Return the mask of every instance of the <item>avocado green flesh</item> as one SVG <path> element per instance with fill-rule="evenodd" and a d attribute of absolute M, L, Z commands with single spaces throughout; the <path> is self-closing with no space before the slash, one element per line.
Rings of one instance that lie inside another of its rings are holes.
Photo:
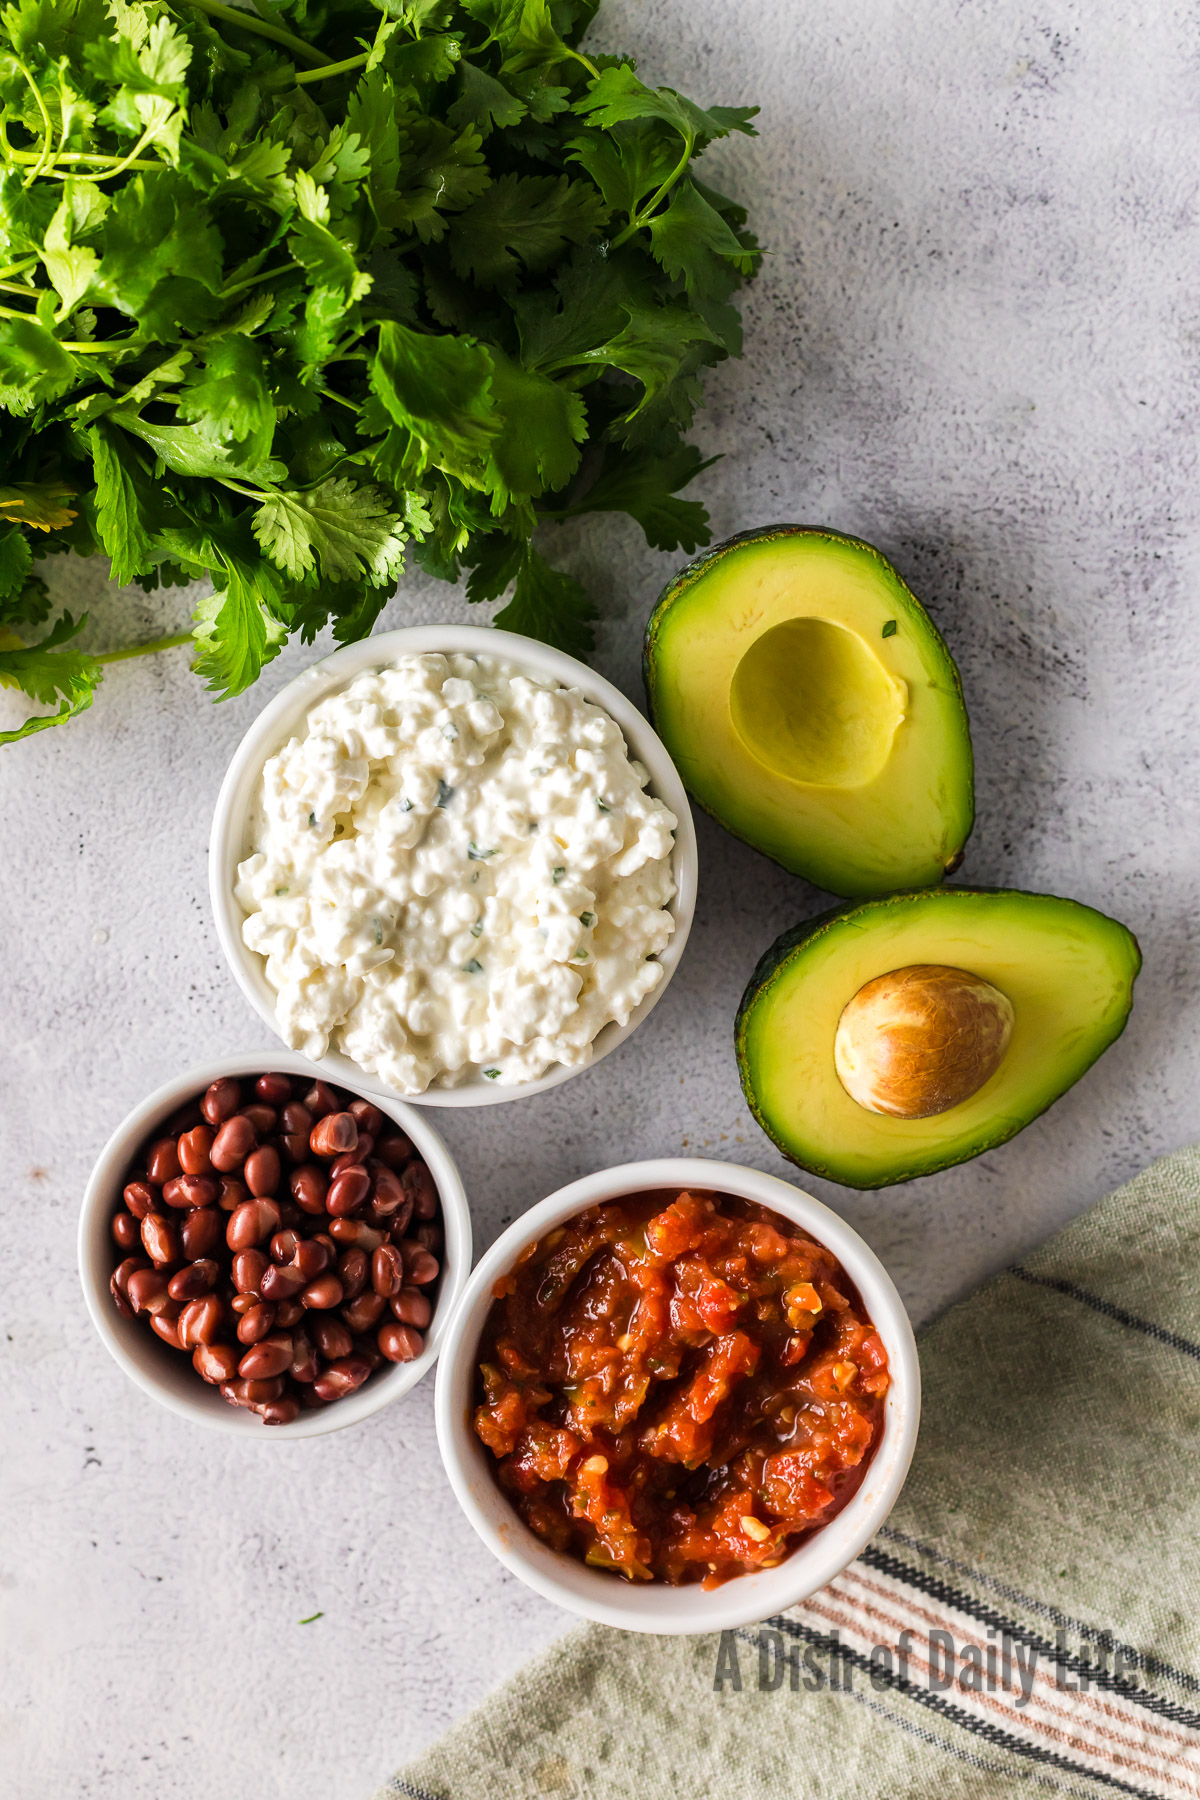
<path fill-rule="evenodd" d="M 830 532 L 782 525 L 734 539 L 690 564 L 665 591 L 648 625 L 644 669 L 653 720 L 693 797 L 728 829 L 789 869 L 841 895 L 869 895 L 940 882 L 960 851 L 973 823 L 973 769 L 969 729 L 955 665 L 929 617 L 885 558 L 865 543 Z"/>
<path fill-rule="evenodd" d="M 1008 1140 L 1059 1098 L 1119 1035 L 1127 1019 L 1141 957 L 1133 933 L 1102 913 L 1070 900 L 1015 891 L 942 888 L 843 907 L 783 936 L 758 966 L 743 1000 L 737 1027 L 738 1064 L 747 1098 L 759 1122 L 786 1155 L 804 1168 L 855 1188 L 875 1188 L 947 1168 Z M 866 982 L 898 968 L 925 963 L 943 964 L 976 973 L 1009 997 L 1015 1014 L 1010 1044 L 997 1072 L 970 1099 L 938 1116 L 908 1120 L 870 1113 L 849 1097 L 834 1070 L 834 1040 L 842 1009 Z"/>

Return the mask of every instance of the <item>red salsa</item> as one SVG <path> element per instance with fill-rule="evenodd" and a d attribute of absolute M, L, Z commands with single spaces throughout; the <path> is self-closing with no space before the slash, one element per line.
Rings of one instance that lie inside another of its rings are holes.
<path fill-rule="evenodd" d="M 496 1478 L 527 1525 L 552 1547 L 632 1579 L 716 1585 L 734 1576 L 777 1564 L 845 1505 L 860 1484 L 879 1438 L 889 1377 L 886 1352 L 856 1290 L 833 1254 L 767 1208 L 727 1195 L 660 1191 L 591 1207 L 530 1246 L 514 1269 L 499 1281 L 480 1344 L 474 1429 L 495 1458 Z"/>

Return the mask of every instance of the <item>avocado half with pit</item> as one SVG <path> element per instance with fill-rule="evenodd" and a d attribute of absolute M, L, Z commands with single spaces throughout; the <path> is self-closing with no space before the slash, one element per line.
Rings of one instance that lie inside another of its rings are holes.
<path fill-rule="evenodd" d="M 737 1057 L 744 1091 L 758 1122 L 788 1158 L 807 1170 L 858 1189 L 879 1187 L 946 1169 L 1009 1140 L 1067 1091 L 1123 1031 L 1142 957 L 1132 932 L 1097 910 L 1071 900 L 1013 890 L 943 887 L 842 906 L 782 935 L 761 960 L 744 994 L 736 1026 Z"/>
<path fill-rule="evenodd" d="M 973 760 L 968 721 L 956 666 L 932 621 L 889 562 L 867 543 L 827 530 L 782 524 L 736 536 L 688 564 L 664 590 L 648 623 L 644 653 L 645 682 L 653 721 L 693 798 L 731 832 L 792 871 L 839 895 L 858 896 L 939 883 L 957 864 L 973 822 Z"/>

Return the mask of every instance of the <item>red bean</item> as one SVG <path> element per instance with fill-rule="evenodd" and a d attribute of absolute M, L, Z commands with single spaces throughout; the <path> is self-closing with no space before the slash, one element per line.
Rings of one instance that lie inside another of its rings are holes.
<path fill-rule="evenodd" d="M 141 1224 L 141 1237 L 144 1250 L 156 1266 L 167 1266 L 180 1260 L 180 1247 L 178 1233 L 174 1225 L 165 1215 L 156 1212 L 146 1215 Z"/>
<path fill-rule="evenodd" d="M 127 1184 L 123 1192 L 123 1198 L 126 1206 L 132 1215 L 139 1220 L 145 1217 L 148 1213 L 157 1209 L 158 1199 L 152 1186 L 146 1181 L 139 1180 Z"/>
<path fill-rule="evenodd" d="M 255 1198 L 242 1203 L 230 1214 L 226 1232 L 227 1246 L 235 1252 L 255 1246 L 274 1233 L 280 1222 L 279 1208 L 272 1199 Z"/>
<path fill-rule="evenodd" d="M 289 1329 L 300 1322 L 305 1317 L 305 1310 L 301 1302 L 295 1299 L 290 1299 L 276 1304 L 276 1326 L 282 1329 Z"/>
<path fill-rule="evenodd" d="M 341 1309 L 341 1316 L 351 1331 L 358 1333 L 368 1330 L 377 1324 L 387 1304 L 384 1297 L 367 1288 Z"/>
<path fill-rule="evenodd" d="M 263 1145 L 251 1153 L 244 1165 L 243 1177 L 252 1195 L 261 1197 L 275 1194 L 279 1186 L 281 1177 L 281 1163 L 278 1151 L 272 1145 Z"/>
<path fill-rule="evenodd" d="M 400 1178 L 391 1170 L 377 1163 L 369 1172 L 373 1175 L 372 1203 L 377 1215 L 386 1216 L 394 1214 L 406 1198 L 405 1190 Z"/>
<path fill-rule="evenodd" d="M 282 1301 L 294 1298 L 306 1287 L 306 1278 L 295 1265 L 271 1263 L 263 1273 L 260 1283 L 260 1293 L 265 1300 Z"/>
<path fill-rule="evenodd" d="M 189 1260 L 198 1260 L 208 1257 L 221 1244 L 224 1234 L 224 1222 L 220 1213 L 215 1207 L 207 1206 L 192 1210 L 184 1215 L 179 1226 L 182 1254 Z"/>
<path fill-rule="evenodd" d="M 414 1287 L 406 1287 L 390 1300 L 391 1309 L 396 1319 L 402 1323 L 421 1330 L 425 1329 L 429 1324 L 432 1316 L 432 1306 L 429 1298 Z"/>
<path fill-rule="evenodd" d="M 352 1393 L 365 1381 L 370 1373 L 370 1366 L 362 1357 L 349 1356 L 330 1364 L 316 1379 L 312 1387 L 321 1400 L 336 1400 Z"/>
<path fill-rule="evenodd" d="M 306 1287 L 300 1297 L 307 1308 L 323 1310 L 333 1308 L 340 1304 L 343 1298 L 343 1287 L 339 1278 L 329 1272 L 320 1276 Z"/>
<path fill-rule="evenodd" d="M 369 1369 L 373 1372 L 382 1366 L 384 1359 L 379 1349 L 375 1335 L 368 1333 L 355 1337 L 353 1354 L 367 1362 Z"/>
<path fill-rule="evenodd" d="M 241 1103 L 241 1091 L 239 1083 L 234 1079 L 226 1077 L 213 1082 L 206 1091 L 200 1103 L 201 1110 L 206 1120 L 213 1126 L 219 1126 L 236 1113 Z"/>
<path fill-rule="evenodd" d="M 282 1263 L 292 1260 L 301 1241 L 296 1231 L 292 1229 L 284 1229 L 275 1233 L 270 1242 L 270 1254 L 273 1260 Z"/>
<path fill-rule="evenodd" d="M 168 1288 L 168 1278 L 164 1272 L 157 1269 L 141 1267 L 130 1274 L 126 1282 L 126 1291 L 129 1302 L 135 1312 L 157 1313 L 163 1310 L 171 1304 Z"/>
<path fill-rule="evenodd" d="M 249 1191 L 240 1179 L 228 1175 L 220 1177 L 218 1203 L 222 1211 L 229 1213 L 245 1200 L 249 1198 Z"/>
<path fill-rule="evenodd" d="M 439 1223 L 420 1223 L 414 1227 L 411 1234 L 413 1240 L 435 1255 L 440 1255 L 444 1242 L 444 1233 Z"/>
<path fill-rule="evenodd" d="M 204 1380 L 212 1385 L 228 1381 L 236 1375 L 239 1353 L 233 1346 L 218 1343 L 213 1345 L 200 1344 L 195 1347 L 192 1357 L 193 1365 Z"/>
<path fill-rule="evenodd" d="M 396 1245 L 388 1244 L 375 1249 L 371 1261 L 371 1280 L 375 1292 L 387 1299 L 399 1293 L 404 1283 L 404 1257 Z"/>
<path fill-rule="evenodd" d="M 325 1199 L 329 1184 L 325 1171 L 314 1163 L 306 1163 L 293 1171 L 289 1179 L 289 1188 L 294 1201 L 307 1213 L 314 1216 L 323 1215 L 325 1211 Z"/>
<path fill-rule="evenodd" d="M 213 1167 L 219 1172 L 230 1174 L 241 1168 L 246 1159 L 254 1150 L 259 1140 L 252 1122 L 241 1114 L 236 1114 L 224 1122 L 217 1133 L 210 1154 Z"/>
<path fill-rule="evenodd" d="M 231 1404 L 247 1408 L 253 1408 L 276 1401 L 281 1398 L 284 1390 L 284 1383 L 281 1377 L 265 1379 L 236 1379 L 221 1383 L 220 1392 Z"/>
<path fill-rule="evenodd" d="M 326 1159 L 332 1159 L 356 1148 L 358 1137 L 358 1127 L 353 1115 L 348 1112 L 336 1112 L 319 1117 L 310 1135 L 310 1146 L 314 1155 Z"/>
<path fill-rule="evenodd" d="M 357 1210 L 367 1198 L 370 1191 L 371 1181 L 366 1169 L 359 1164 L 344 1169 L 331 1180 L 326 1199 L 326 1209 L 332 1217 L 345 1217 Z"/>
<path fill-rule="evenodd" d="M 232 1268 L 233 1284 L 239 1293 L 259 1295 L 262 1277 L 269 1265 L 269 1259 L 262 1251 L 255 1248 L 249 1248 L 241 1251 L 233 1257 Z"/>
<path fill-rule="evenodd" d="M 282 1134 L 278 1140 L 281 1152 L 293 1166 L 306 1163 L 310 1154 L 307 1135 L 296 1135 Z"/>
<path fill-rule="evenodd" d="M 344 1247 L 358 1247 L 370 1253 L 384 1241 L 384 1233 L 360 1220 L 345 1218 L 332 1218 L 329 1227 L 329 1237 Z"/>
<path fill-rule="evenodd" d="M 255 1103 L 241 1109 L 241 1116 L 249 1120 L 261 1141 L 274 1133 L 278 1126 L 278 1114 L 275 1108 Z"/>
<path fill-rule="evenodd" d="M 189 1301 L 179 1316 L 178 1326 L 181 1348 L 192 1349 L 200 1343 L 210 1344 L 216 1341 L 220 1333 L 224 1316 L 224 1309 L 219 1298 L 211 1294 Z"/>
<path fill-rule="evenodd" d="M 377 1336 L 378 1347 L 388 1362 L 399 1363 L 413 1360 L 421 1355 L 424 1345 L 420 1332 L 402 1323 L 390 1322 L 380 1327 Z"/>
<path fill-rule="evenodd" d="M 248 1346 L 256 1343 L 266 1336 L 274 1327 L 276 1320 L 276 1307 L 268 1303 L 258 1302 L 241 1315 L 235 1332 L 240 1343 Z"/>
<path fill-rule="evenodd" d="M 308 1139 L 315 1121 L 313 1114 L 301 1102 L 293 1101 L 283 1107 L 280 1114 L 279 1129 L 285 1135 L 297 1135 Z"/>
<path fill-rule="evenodd" d="M 293 1345 L 291 1337 L 285 1334 L 273 1334 L 252 1345 L 241 1358 L 238 1365 L 239 1376 L 246 1380 L 269 1380 L 284 1373 L 292 1363 Z"/>
<path fill-rule="evenodd" d="M 420 1219 L 431 1219 L 436 1215 L 438 1200 L 437 1190 L 430 1171 L 424 1163 L 414 1161 L 405 1170 L 402 1179 L 404 1190 L 412 1196 L 414 1216 Z"/>
<path fill-rule="evenodd" d="M 212 1171 L 210 1155 L 215 1139 L 214 1133 L 210 1127 L 202 1124 L 183 1134 L 178 1140 L 177 1151 L 182 1171 L 186 1175 L 209 1175 Z"/>
<path fill-rule="evenodd" d="M 336 1158 L 329 1166 L 329 1177 L 331 1181 L 346 1169 L 365 1163 L 365 1156 L 360 1154 L 359 1147 L 356 1146 L 355 1150 L 346 1152 Z M 360 1135 L 359 1145 L 364 1141 Z"/>
<path fill-rule="evenodd" d="M 315 1379 L 320 1366 L 314 1346 L 304 1330 L 293 1332 L 293 1355 L 289 1373 L 295 1381 L 304 1384 L 310 1383 Z"/>
<path fill-rule="evenodd" d="M 333 1251 L 317 1238 L 300 1242 L 292 1260 L 296 1269 L 303 1277 L 306 1283 L 314 1279 L 328 1268 L 333 1259 Z"/>
<path fill-rule="evenodd" d="M 352 1350 L 351 1333 L 343 1323 L 335 1319 L 324 1317 L 313 1318 L 309 1325 L 312 1340 L 323 1358 L 331 1362 L 349 1355 Z"/>
<path fill-rule="evenodd" d="M 360 1133 L 365 1132 L 377 1139 L 384 1125 L 384 1114 L 376 1105 L 362 1098 L 355 1098 L 349 1102 L 347 1109 L 356 1119 Z"/>
<path fill-rule="evenodd" d="M 182 1350 L 184 1346 L 179 1335 L 178 1322 L 180 1315 L 178 1306 L 172 1305 L 152 1315 L 150 1319 L 151 1328 L 160 1339 L 176 1350 Z"/>
<path fill-rule="evenodd" d="M 118 1248 L 127 1253 L 134 1250 L 140 1243 L 140 1222 L 132 1213 L 122 1210 L 114 1214 L 111 1223 L 111 1234 Z"/>
<path fill-rule="evenodd" d="M 367 1285 L 370 1273 L 370 1261 L 365 1249 L 352 1247 L 341 1253 L 338 1259 L 338 1275 L 342 1285 L 344 1299 L 353 1300 Z"/>
<path fill-rule="evenodd" d="M 410 1196 L 405 1195 L 399 1208 L 394 1215 L 386 1216 L 383 1221 L 384 1227 L 393 1242 L 400 1242 L 406 1237 L 412 1216 L 412 1200 Z"/>
<path fill-rule="evenodd" d="M 166 1137 L 158 1140 L 152 1145 L 147 1156 L 147 1172 L 150 1182 L 157 1186 L 179 1175 L 181 1171 L 175 1138 Z"/>
<path fill-rule="evenodd" d="M 290 1424 L 298 1416 L 300 1409 L 300 1402 L 295 1396 L 285 1395 L 278 1400 L 261 1406 L 256 1409 L 265 1426 L 279 1426 Z"/>
<path fill-rule="evenodd" d="M 335 1093 L 324 1081 L 317 1080 L 303 1096 L 303 1103 L 315 1120 L 338 1111 L 340 1103 Z"/>
<path fill-rule="evenodd" d="M 381 1137 L 377 1131 L 374 1155 L 377 1159 L 391 1170 L 402 1170 L 413 1155 L 413 1146 L 410 1139 L 402 1133 L 394 1132 Z"/>
<path fill-rule="evenodd" d="M 228 1302 L 233 1313 L 239 1317 L 243 1315 L 260 1302 L 257 1294 L 234 1292 Z"/>
<path fill-rule="evenodd" d="M 220 1191 L 217 1181 L 210 1176 L 195 1174 L 184 1174 L 165 1183 L 162 1190 L 163 1201 L 174 1208 L 187 1209 L 211 1205 L 217 1201 Z"/>
<path fill-rule="evenodd" d="M 200 1105 L 193 1101 L 184 1104 L 167 1120 L 164 1129 L 164 1135 L 177 1138 L 204 1121 Z"/>
<path fill-rule="evenodd" d="M 152 1273 L 144 1258 L 132 1256 L 123 1260 L 114 1271 L 110 1279 L 110 1293 L 120 1312 L 126 1317 L 132 1318 L 136 1310 L 132 1304 L 128 1292 L 128 1283 L 133 1274 L 140 1272 Z"/>
<path fill-rule="evenodd" d="M 201 1259 L 191 1263 L 173 1275 L 169 1283 L 169 1292 L 172 1299 L 182 1302 L 196 1298 L 213 1290 L 220 1276 L 219 1265 L 213 1259 Z"/>
<path fill-rule="evenodd" d="M 255 1082 L 255 1093 L 258 1100 L 274 1108 L 279 1108 L 290 1101 L 292 1091 L 290 1078 L 282 1073 L 264 1073 Z"/>

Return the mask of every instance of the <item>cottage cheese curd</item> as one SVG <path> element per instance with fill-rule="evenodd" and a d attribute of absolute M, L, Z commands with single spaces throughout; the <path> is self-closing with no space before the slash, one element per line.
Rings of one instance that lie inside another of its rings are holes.
<path fill-rule="evenodd" d="M 245 914 L 243 941 L 264 959 L 282 1035 L 293 1048 L 318 1059 L 333 1045 L 392 1089 L 408 1096 L 478 1074 L 502 1086 L 530 1081 L 556 1062 L 576 1067 L 590 1060 L 594 1038 L 610 1020 L 622 1023 L 664 976 L 657 958 L 674 929 L 670 856 L 677 819 L 646 791 L 647 771 L 631 758 L 617 723 L 580 693 L 491 657 L 426 654 L 363 674 L 309 710 L 301 731 L 265 764 L 251 819 L 254 853 L 239 866 L 236 894 Z"/>

